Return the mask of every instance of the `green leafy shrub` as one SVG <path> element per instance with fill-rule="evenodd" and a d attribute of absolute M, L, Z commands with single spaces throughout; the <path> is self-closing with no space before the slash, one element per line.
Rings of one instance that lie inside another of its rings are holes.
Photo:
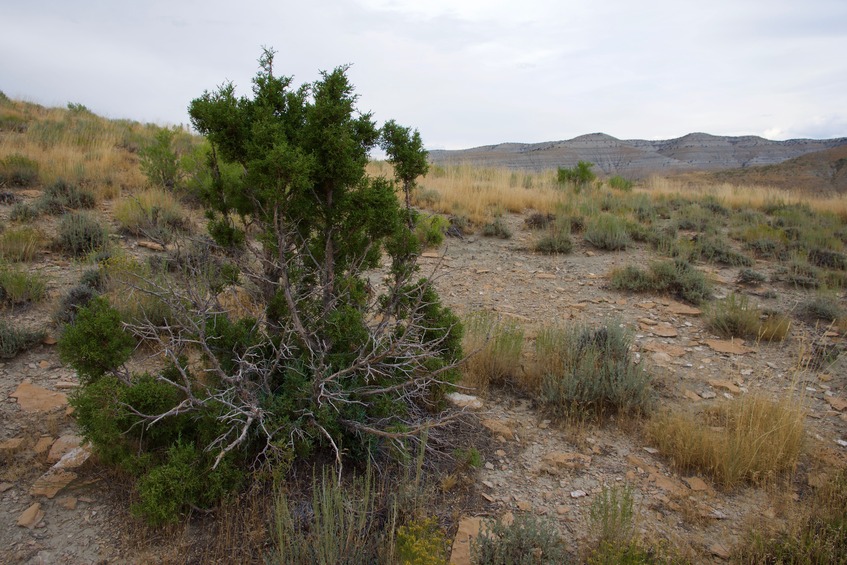
<path fill-rule="evenodd" d="M 13 306 L 24 304 L 30 302 L 40 302 L 46 295 L 46 284 L 44 279 L 39 273 L 31 273 L 18 269 L 0 265 L 0 304 L 7 304 Z"/>
<path fill-rule="evenodd" d="M 443 243 L 446 229 L 449 227 L 449 220 L 439 215 L 430 215 L 422 214 L 417 217 L 415 224 L 415 232 L 418 240 L 424 248 L 434 248 L 439 246 Z"/>
<path fill-rule="evenodd" d="M 7 359 L 13 358 L 19 353 L 28 349 L 42 340 L 45 336 L 44 332 L 38 332 L 22 329 L 14 326 L 1 317 L 0 320 L 0 358 Z"/>
<path fill-rule="evenodd" d="M 584 239 L 598 249 L 613 251 L 626 249 L 631 244 L 631 239 L 627 229 L 626 221 L 619 217 L 609 214 L 602 214 L 589 221 L 584 234 Z"/>
<path fill-rule="evenodd" d="M 95 208 L 96 198 L 93 193 L 82 189 L 75 185 L 62 180 L 58 180 L 46 188 L 37 202 L 38 209 L 45 213 L 53 215 L 61 215 L 70 210 Z"/>
<path fill-rule="evenodd" d="M 554 524 L 543 518 L 528 514 L 515 516 L 513 523 L 507 525 L 501 520 L 487 522 L 481 532 L 471 543 L 471 561 L 476 565 L 561 565 L 573 561 L 565 548 L 564 541 L 559 535 Z"/>
<path fill-rule="evenodd" d="M 590 170 L 594 167 L 593 163 L 583 161 L 579 161 L 576 166 L 570 168 L 558 167 L 557 172 L 557 182 L 561 185 L 572 184 L 578 187 L 583 187 L 594 180 L 597 176 Z"/>
<path fill-rule="evenodd" d="M 77 310 L 74 322 L 66 327 L 58 343 L 60 359 L 75 368 L 82 384 L 90 383 L 115 370 L 128 360 L 135 347 L 135 340 L 122 329 L 120 314 L 102 297 L 93 297 L 86 306 Z"/>
<path fill-rule="evenodd" d="M 23 155 L 17 154 L 8 155 L 5 159 L 0 160 L 0 185 L 6 185 L 20 187 L 27 187 L 37 184 L 39 173 L 39 166 L 38 162 Z"/>
<path fill-rule="evenodd" d="M 640 366 L 636 364 L 630 350 L 632 339 L 630 334 L 616 325 L 608 325 L 597 329 L 581 326 L 573 326 L 565 328 L 547 327 L 536 337 L 536 362 L 541 385 L 539 402 L 545 411 L 558 418 L 573 416 L 586 416 L 601 420 L 608 416 L 620 413 L 638 415 L 648 413 L 652 408 L 654 397 L 650 384 L 650 375 Z"/>
<path fill-rule="evenodd" d="M 174 146 L 174 139 L 178 130 L 169 128 L 161 128 L 156 131 L 151 142 L 139 151 L 140 166 L 151 185 L 171 190 L 176 189 L 181 177 L 180 158 Z"/>
<path fill-rule="evenodd" d="M 619 190 L 623 192 L 630 192 L 634 186 L 634 182 L 619 175 L 612 176 L 607 182 L 609 186 L 614 189 Z"/>
<path fill-rule="evenodd" d="M 59 228 L 57 244 L 60 249 L 73 256 L 80 256 L 102 248 L 108 243 L 108 235 L 105 229 L 96 218 L 85 213 L 75 212 L 63 215 Z"/>

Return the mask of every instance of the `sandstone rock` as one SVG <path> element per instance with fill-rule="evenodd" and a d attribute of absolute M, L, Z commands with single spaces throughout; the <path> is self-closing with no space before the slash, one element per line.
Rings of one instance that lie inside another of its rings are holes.
<path fill-rule="evenodd" d="M 677 329 L 669 325 L 658 325 L 648 330 L 656 335 L 662 337 L 671 338 L 679 336 Z"/>
<path fill-rule="evenodd" d="M 0 455 L 10 455 L 16 453 L 20 448 L 23 443 L 23 438 L 17 437 L 19 438 L 12 438 L 4 441 L 0 441 Z"/>
<path fill-rule="evenodd" d="M 71 471 L 51 468 L 34 482 L 29 492 L 34 496 L 44 496 L 51 499 L 68 485 L 76 479 L 78 475 Z"/>
<path fill-rule="evenodd" d="M 655 320 L 648 318 L 640 318 L 639 321 L 640 324 L 648 326 L 654 326 L 658 324 L 659 323 Z"/>
<path fill-rule="evenodd" d="M 824 397 L 825 401 L 834 409 L 840 412 L 847 410 L 847 400 L 837 397 L 832 397 L 828 396 Z"/>
<path fill-rule="evenodd" d="M 62 497 L 58 498 L 56 502 L 63 508 L 67 510 L 75 510 L 77 506 L 79 500 L 75 497 Z"/>
<path fill-rule="evenodd" d="M 513 431 L 508 422 L 500 420 L 490 419 L 483 419 L 481 422 L 482 426 L 489 430 L 493 435 L 501 437 L 507 440 L 514 440 L 515 436 Z"/>
<path fill-rule="evenodd" d="M 166 250 L 165 246 L 155 242 L 143 240 L 138 242 L 138 246 L 156 251 L 164 251 Z"/>
<path fill-rule="evenodd" d="M 565 505 L 557 505 L 556 510 L 557 514 L 561 516 L 569 513 L 569 507 Z"/>
<path fill-rule="evenodd" d="M 708 486 L 700 477 L 693 477 L 683 478 L 683 481 L 688 484 L 689 488 L 696 492 L 700 492 L 709 490 Z"/>
<path fill-rule="evenodd" d="M 726 390 L 734 394 L 741 394 L 741 389 L 737 386 L 729 381 L 720 379 L 716 379 L 714 380 L 709 380 L 708 382 L 712 387 Z"/>
<path fill-rule="evenodd" d="M 67 405 L 67 396 L 62 393 L 53 391 L 34 385 L 28 379 L 20 384 L 10 396 L 17 399 L 19 406 L 26 412 L 31 412 L 46 411 Z"/>
<path fill-rule="evenodd" d="M 542 461 L 542 469 L 551 474 L 558 474 L 559 470 L 564 469 L 568 469 L 587 468 L 591 464 L 592 457 L 578 453 L 556 452 L 551 452 L 543 456 Z"/>
<path fill-rule="evenodd" d="M 674 480 L 658 473 L 656 473 L 651 475 L 650 479 L 657 487 L 671 494 L 680 494 L 686 491 L 681 484 Z"/>
<path fill-rule="evenodd" d="M 57 439 L 53 444 L 48 454 L 47 461 L 50 463 L 58 462 L 63 456 L 81 445 L 82 441 L 81 437 L 77 435 L 66 435 Z"/>
<path fill-rule="evenodd" d="M 482 401 L 476 396 L 454 392 L 446 395 L 446 398 L 450 403 L 459 408 L 477 409 L 481 409 L 483 405 Z"/>
<path fill-rule="evenodd" d="M 23 512 L 17 519 L 17 526 L 31 529 L 37 525 L 44 517 L 44 513 L 41 509 L 41 503 L 34 503 Z"/>
<path fill-rule="evenodd" d="M 39 362 L 38 366 L 42 369 L 46 369 L 50 367 L 50 363 L 48 361 L 44 360 L 43 360 Z"/>
<path fill-rule="evenodd" d="M 639 302 L 636 306 L 644 310 L 651 310 L 656 307 L 656 303 L 654 302 Z"/>
<path fill-rule="evenodd" d="M 42 341 L 42 344 L 47 345 L 53 345 L 57 344 L 57 340 L 56 338 L 49 335 L 46 335 Z"/>
<path fill-rule="evenodd" d="M 651 358 L 653 362 L 661 366 L 667 366 L 673 361 L 670 355 L 664 352 L 659 351 L 652 354 Z"/>
<path fill-rule="evenodd" d="M 695 316 L 699 316 L 703 313 L 701 310 L 682 303 L 672 302 L 667 308 L 670 313 L 677 315 Z"/>
<path fill-rule="evenodd" d="M 708 550 L 710 554 L 723 560 L 727 560 L 732 556 L 729 550 L 726 546 L 719 542 L 715 542 L 709 546 Z"/>
<path fill-rule="evenodd" d="M 685 398 L 686 398 L 692 401 L 698 401 L 702 398 L 699 395 L 694 392 L 690 390 L 686 389 L 683 394 Z"/>
<path fill-rule="evenodd" d="M 740 340 L 720 340 L 713 339 L 709 340 L 705 340 L 704 343 L 714 350 L 720 353 L 733 354 L 745 354 L 754 351 L 754 350 L 744 346 Z"/>
<path fill-rule="evenodd" d="M 539 279 L 555 279 L 557 278 L 555 274 L 543 273 L 539 273 L 534 276 Z"/>
<path fill-rule="evenodd" d="M 470 565 L 470 547 L 471 541 L 479 535 L 483 522 L 481 517 L 465 517 L 460 520 L 458 530 L 453 542 L 452 547 L 450 561 L 450 565 Z"/>
<path fill-rule="evenodd" d="M 9 490 L 14 487 L 14 483 L 4 482 L 0 484 L 0 493 L 3 493 Z"/>
<path fill-rule="evenodd" d="M 532 507 L 531 503 L 521 500 L 516 503 L 517 507 L 520 511 L 527 512 L 531 511 Z"/>
<path fill-rule="evenodd" d="M 647 351 L 664 353 L 672 357 L 680 357 L 685 355 L 686 351 L 683 347 L 677 345 L 660 343 L 661 342 L 648 342 L 642 347 Z"/>
<path fill-rule="evenodd" d="M 714 392 L 709 390 L 705 390 L 698 394 L 704 399 L 711 399 L 716 398 L 717 394 Z"/>

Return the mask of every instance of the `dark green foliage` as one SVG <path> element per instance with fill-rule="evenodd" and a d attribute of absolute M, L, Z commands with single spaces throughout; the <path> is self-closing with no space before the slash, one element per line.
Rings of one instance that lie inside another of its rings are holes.
<path fill-rule="evenodd" d="M 96 297 L 91 299 L 86 307 L 77 309 L 74 323 L 66 327 L 58 343 L 60 359 L 74 368 L 80 377 L 80 382 L 85 384 L 96 380 L 121 366 L 130 357 L 135 345 L 134 339 L 122 329 L 120 315 L 103 297 Z"/>
<path fill-rule="evenodd" d="M 650 412 L 654 399 L 650 384 L 651 379 L 641 366 L 636 365 L 630 351 L 632 336 L 616 325 L 609 325 L 596 329 L 585 327 L 574 327 L 552 333 L 544 337 L 544 341 L 557 341 L 546 354 L 556 356 L 556 362 L 547 366 L 558 367 L 558 371 L 549 369 L 542 377 L 540 399 L 543 409 L 555 417 L 584 416 L 600 419 L 619 413 L 640 415 Z"/>
<path fill-rule="evenodd" d="M 413 210 L 411 214 L 413 224 L 415 225 L 415 232 L 418 240 L 424 248 L 434 248 L 439 246 L 443 243 L 446 229 L 449 225 L 449 220 L 439 215 L 416 214 Z"/>
<path fill-rule="evenodd" d="M 632 265 L 612 272 L 610 286 L 617 290 L 628 290 L 634 292 L 646 292 L 669 293 L 683 300 L 696 304 L 700 304 L 711 297 L 711 286 L 702 273 L 693 267 L 686 261 L 677 259 L 672 261 L 653 262 L 647 272 Z"/>
<path fill-rule="evenodd" d="M 608 185 L 612 188 L 625 192 L 630 192 L 634 186 L 634 182 L 619 175 L 616 175 L 608 179 Z"/>
<path fill-rule="evenodd" d="M 18 328 L 9 323 L 4 319 L 0 317 L 0 358 L 7 359 L 13 358 L 19 353 L 27 349 L 40 342 L 44 337 L 44 332 L 34 332 Z"/>
<path fill-rule="evenodd" d="M 557 533 L 555 524 L 543 518 L 530 514 L 522 514 L 515 517 L 513 522 L 507 525 L 500 520 L 487 522 L 480 534 L 471 543 L 471 561 L 476 565 L 562 565 L 573 561 L 565 548 L 564 540 Z"/>
<path fill-rule="evenodd" d="M 53 215 L 60 215 L 69 210 L 84 209 L 90 209 L 94 207 L 96 203 L 96 199 L 92 192 L 81 189 L 75 185 L 62 180 L 59 180 L 45 188 L 44 192 L 37 202 L 38 209 L 45 213 Z"/>
<path fill-rule="evenodd" d="M 140 168 L 152 185 L 171 190 L 175 189 L 180 178 L 179 156 L 173 147 L 176 129 L 162 128 L 157 130 L 150 143 L 139 151 Z"/>
<path fill-rule="evenodd" d="M 73 212 L 63 216 L 59 228 L 57 243 L 60 249 L 73 256 L 80 256 L 101 249 L 108 242 L 108 236 L 106 230 L 94 217 L 84 213 Z"/>
<path fill-rule="evenodd" d="M 579 161 L 576 166 L 569 168 L 558 167 L 557 172 L 557 180 L 559 184 L 572 184 L 578 187 L 583 187 L 594 180 L 596 176 L 591 170 L 594 165 L 592 163 L 584 161 Z"/>
<path fill-rule="evenodd" d="M 411 228 L 411 196 L 417 178 L 426 174 L 429 169 L 426 152 L 419 132 L 408 127 L 401 126 L 393 120 L 389 120 L 382 128 L 380 143 L 381 148 L 386 152 L 389 163 L 393 165 L 395 177 L 403 188 L 409 225 Z"/>
<path fill-rule="evenodd" d="M 23 155 L 17 154 L 8 155 L 5 159 L 0 160 L 0 186 L 5 185 L 9 186 L 22 187 L 32 186 L 38 182 L 38 176 L 39 166 L 37 162 Z"/>

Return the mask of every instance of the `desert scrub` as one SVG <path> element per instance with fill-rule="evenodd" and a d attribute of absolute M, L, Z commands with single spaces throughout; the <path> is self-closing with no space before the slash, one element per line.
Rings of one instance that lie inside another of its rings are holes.
<path fill-rule="evenodd" d="M 23 223 L 28 223 L 34 221 L 40 215 L 40 211 L 34 206 L 26 202 L 16 202 L 13 206 L 10 212 L 9 219 L 14 222 Z"/>
<path fill-rule="evenodd" d="M 437 520 L 433 517 L 413 521 L 398 528 L 396 535 L 396 562 L 400 565 L 448 565 L 448 559 L 450 543 L 445 533 L 439 526 Z"/>
<path fill-rule="evenodd" d="M 837 297 L 833 294 L 821 292 L 801 303 L 798 309 L 798 313 L 801 318 L 810 323 L 833 323 L 844 317 L 845 313 Z"/>
<path fill-rule="evenodd" d="M 433 215 L 421 214 L 415 218 L 415 234 L 421 245 L 425 248 L 436 248 L 443 243 L 446 231 L 450 224 L 448 219 L 436 214 Z"/>
<path fill-rule="evenodd" d="M 722 237 L 715 234 L 700 235 L 695 238 L 691 251 L 688 258 L 691 261 L 700 260 L 712 263 L 730 266 L 738 266 L 749 267 L 753 265 L 753 260 L 749 257 L 733 250 L 726 241 Z"/>
<path fill-rule="evenodd" d="M 730 489 L 741 482 L 760 483 L 773 479 L 783 473 L 794 469 L 803 448 L 805 435 L 804 425 L 805 413 L 800 400 L 790 395 L 775 402 L 758 395 L 748 394 L 720 406 L 707 410 L 695 418 L 683 412 L 666 412 L 653 417 L 646 427 L 648 436 L 677 469 L 683 472 L 699 471 L 707 474 L 720 485 Z"/>
<path fill-rule="evenodd" d="M 46 284 L 44 279 L 40 274 L 27 272 L 17 268 L 0 264 L 0 305 L 18 306 L 30 302 L 40 302 L 46 295 Z"/>
<path fill-rule="evenodd" d="M 498 216 L 491 222 L 484 225 L 481 231 L 482 235 L 488 237 L 496 237 L 502 239 L 509 239 L 512 237 L 512 233 L 501 216 Z"/>
<path fill-rule="evenodd" d="M 759 325 L 758 334 L 758 340 L 769 342 L 776 341 L 783 341 L 787 336 L 791 327 L 791 319 L 784 314 L 776 311 L 765 311 Z"/>
<path fill-rule="evenodd" d="M 0 235 L 0 259 L 11 261 L 22 262 L 32 261 L 40 250 L 43 249 L 44 237 L 40 231 L 34 228 L 28 227 L 20 227 L 3 231 Z"/>
<path fill-rule="evenodd" d="M 73 287 L 63 296 L 57 309 L 53 316 L 54 321 L 60 324 L 71 323 L 75 318 L 78 310 L 88 305 L 92 299 L 98 295 L 94 287 L 86 284 L 80 284 Z"/>
<path fill-rule="evenodd" d="M 535 251 L 545 254 L 566 254 L 571 252 L 573 248 L 573 242 L 571 236 L 573 229 L 573 217 L 567 216 L 558 216 L 547 226 L 545 234 L 539 239 L 535 243 L 533 247 Z"/>
<path fill-rule="evenodd" d="M 159 241 L 170 241 L 175 231 L 184 231 L 189 227 L 184 210 L 172 193 L 157 189 L 150 189 L 131 197 L 124 198 L 116 203 L 114 209 L 114 216 L 122 231 L 137 236 L 143 236 Z"/>
<path fill-rule="evenodd" d="M 761 312 L 756 305 L 751 305 L 747 296 L 733 293 L 724 299 L 716 301 L 709 310 L 707 318 L 707 328 L 714 333 L 723 338 L 739 338 L 754 339 L 758 337 L 761 325 L 760 320 Z"/>
<path fill-rule="evenodd" d="M 755 285 L 764 283 L 768 278 L 763 274 L 750 268 L 744 268 L 740 270 L 736 280 L 739 284 L 750 285 Z"/>
<path fill-rule="evenodd" d="M 837 270 L 847 270 L 847 255 L 827 249 L 819 248 L 809 249 L 808 258 L 809 263 L 818 267 Z"/>
<path fill-rule="evenodd" d="M 500 520 L 486 522 L 479 535 L 471 543 L 471 562 L 477 565 L 561 565 L 573 561 L 566 550 L 564 542 L 556 530 L 556 526 L 547 519 L 529 514 L 522 514 L 515 517 L 513 523 L 507 524 Z"/>
<path fill-rule="evenodd" d="M 19 353 L 28 349 L 42 340 L 46 336 L 44 332 L 31 331 L 15 327 L 4 319 L 0 317 L 0 358 L 7 359 L 13 358 Z"/>
<path fill-rule="evenodd" d="M 634 529 L 634 507 L 633 490 L 631 486 L 626 485 L 604 485 L 600 493 L 595 496 L 589 510 L 589 522 L 591 529 L 597 540 L 598 545 L 606 544 L 623 545 L 631 539 Z"/>
<path fill-rule="evenodd" d="M 583 236 L 586 241 L 598 249 L 613 251 L 626 249 L 631 243 L 631 239 L 627 229 L 627 224 L 625 220 L 617 216 L 604 213 L 590 220 L 586 228 Z"/>
<path fill-rule="evenodd" d="M 106 230 L 94 216 L 79 211 L 63 215 L 59 228 L 57 240 L 57 246 L 66 253 L 73 256 L 81 256 L 104 247 L 108 241 L 108 235 Z"/>
<path fill-rule="evenodd" d="M 161 297 L 166 294 L 165 290 L 172 284 L 166 274 L 154 274 L 149 264 L 141 263 L 130 257 L 114 256 L 101 263 L 100 272 L 105 288 L 104 293 L 121 316 L 121 320 L 128 323 L 139 324 L 146 321 L 157 326 L 161 326 L 172 321 L 173 313 L 168 305 Z"/>
<path fill-rule="evenodd" d="M 39 175 L 39 166 L 38 162 L 26 156 L 19 154 L 12 154 L 3 159 L 0 159 L 0 185 L 5 185 L 19 187 L 24 187 L 31 186 L 37 183 Z"/>
<path fill-rule="evenodd" d="M 465 335 L 462 348 L 470 355 L 463 365 L 462 372 L 463 383 L 482 392 L 486 391 L 491 383 L 498 386 L 524 384 L 518 382 L 521 375 L 521 356 L 524 340 L 524 329 L 513 320 L 501 318 L 489 311 L 481 311 L 470 314 L 465 321 Z"/>
<path fill-rule="evenodd" d="M 69 210 L 84 209 L 90 209 L 94 207 L 96 203 L 96 198 L 94 194 L 89 191 L 81 189 L 76 185 L 62 180 L 58 180 L 45 188 L 41 196 L 37 201 L 36 205 L 39 210 L 45 213 L 53 215 L 59 215 L 63 214 Z"/>
<path fill-rule="evenodd" d="M 631 353 L 632 335 L 617 325 L 611 324 L 597 329 L 578 325 L 567 327 L 547 327 L 541 331 L 536 339 L 536 373 L 540 380 L 539 402 L 543 410 L 556 418 L 581 417 L 585 416 L 598 420 L 620 413 L 635 415 L 647 414 L 652 408 L 654 400 L 650 376 L 640 365 L 636 365 Z"/>
<path fill-rule="evenodd" d="M 657 262 L 652 263 L 647 271 L 632 266 L 616 269 L 610 273 L 610 287 L 616 290 L 625 290 L 633 292 L 650 292 L 671 294 L 682 300 L 695 304 L 700 304 L 711 297 L 711 285 L 702 273 L 685 261 L 680 259 Z"/>

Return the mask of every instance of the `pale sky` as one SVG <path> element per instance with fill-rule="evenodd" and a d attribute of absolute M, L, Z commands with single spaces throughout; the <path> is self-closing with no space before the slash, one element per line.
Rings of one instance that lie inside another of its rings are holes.
<path fill-rule="evenodd" d="M 240 94 L 249 94 L 262 45 L 277 49 L 276 72 L 293 76 L 296 84 L 316 80 L 320 71 L 352 63 L 349 75 L 360 96 L 359 110 L 372 111 L 379 123 L 390 118 L 419 129 L 427 147 L 455 149 L 506 142 L 537 142 L 567 139 L 598 131 L 620 138 L 668 139 L 697 131 L 720 135 L 759 135 L 770 139 L 847 137 L 847 0 L 315 0 L 309 1 L 223 0 L 0 0 L 0 89 L 8 96 L 52 106 L 80 103 L 103 116 L 166 124 L 186 123 L 189 100 L 231 79 Z"/>

